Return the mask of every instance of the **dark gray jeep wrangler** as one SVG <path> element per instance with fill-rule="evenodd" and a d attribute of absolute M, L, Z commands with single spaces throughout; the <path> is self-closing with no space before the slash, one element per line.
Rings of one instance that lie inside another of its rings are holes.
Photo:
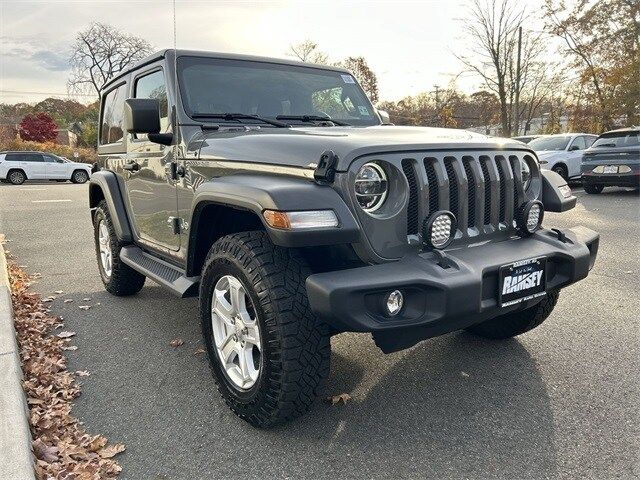
<path fill-rule="evenodd" d="M 505 339 L 537 327 L 553 311 L 560 289 L 586 277 L 596 258 L 599 236 L 583 227 L 566 230 L 547 230 L 541 227 L 544 211 L 561 212 L 574 207 L 576 199 L 560 176 L 540 169 L 535 153 L 522 143 L 457 130 L 392 126 L 371 104 L 353 76 L 346 70 L 282 60 L 197 52 L 166 50 L 146 59 L 107 83 L 101 96 L 99 161 L 91 178 L 90 201 L 100 275 L 109 293 L 129 296 L 141 290 L 147 276 L 181 297 L 199 296 L 202 328 L 212 370 L 220 391 L 233 411 L 254 426 L 265 427 L 296 417 L 308 409 L 330 369 L 330 336 L 342 332 L 370 332 L 384 353 L 407 348 L 425 339 L 463 328 L 488 338 Z"/>

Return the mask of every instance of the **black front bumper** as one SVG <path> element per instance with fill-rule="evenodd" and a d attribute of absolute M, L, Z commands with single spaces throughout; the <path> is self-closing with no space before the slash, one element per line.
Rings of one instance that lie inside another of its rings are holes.
<path fill-rule="evenodd" d="M 387 350 L 395 350 L 408 347 L 423 339 L 462 329 L 490 318 L 537 304 L 543 296 L 507 307 L 500 307 L 498 299 L 498 279 L 500 267 L 524 259 L 543 257 L 547 258 L 546 277 L 547 291 L 559 289 L 585 278 L 595 261 L 600 235 L 585 227 L 563 230 L 564 240 L 558 239 L 558 233 L 543 229 L 526 238 L 518 238 L 448 251 L 442 260 L 432 253 L 409 255 L 396 262 L 310 275 L 306 282 L 309 301 L 314 312 L 338 331 L 372 332 L 380 336 L 393 335 L 395 344 Z M 387 315 L 384 308 L 385 295 L 396 289 L 403 291 L 405 302 L 402 312 L 393 317 Z"/>

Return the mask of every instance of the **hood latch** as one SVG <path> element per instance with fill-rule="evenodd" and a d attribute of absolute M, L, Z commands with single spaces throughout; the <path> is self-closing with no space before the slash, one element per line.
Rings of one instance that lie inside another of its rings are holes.
<path fill-rule="evenodd" d="M 317 167 L 314 171 L 314 180 L 319 184 L 328 184 L 333 183 L 335 176 L 338 159 L 337 155 L 332 150 L 327 150 L 321 154 Z"/>

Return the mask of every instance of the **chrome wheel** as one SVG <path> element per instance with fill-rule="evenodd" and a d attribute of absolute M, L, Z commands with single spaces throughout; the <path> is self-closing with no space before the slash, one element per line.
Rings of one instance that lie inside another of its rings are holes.
<path fill-rule="evenodd" d="M 112 271 L 112 255 L 110 237 L 107 226 L 103 219 L 99 221 L 98 228 L 98 237 L 100 256 L 101 264 L 103 271 L 107 278 L 111 277 Z"/>
<path fill-rule="evenodd" d="M 255 309 L 241 282 L 229 274 L 219 279 L 215 285 L 211 303 L 211 321 L 215 347 L 224 372 L 233 385 L 242 390 L 250 389 L 256 382 L 260 372 L 262 356 L 261 338 Z"/>

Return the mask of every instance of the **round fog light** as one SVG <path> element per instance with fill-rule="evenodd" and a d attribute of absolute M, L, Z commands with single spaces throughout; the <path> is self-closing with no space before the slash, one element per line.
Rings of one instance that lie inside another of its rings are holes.
<path fill-rule="evenodd" d="M 404 300 L 403 295 L 399 290 L 395 290 L 388 295 L 386 303 L 386 308 L 389 315 L 394 316 L 399 313 L 402 309 Z"/>
<path fill-rule="evenodd" d="M 436 212 L 430 216 L 424 224 L 423 231 L 423 241 L 434 248 L 442 249 L 449 245 L 454 238 L 455 233 L 457 226 L 456 217 L 450 212 L 445 210 Z"/>
<path fill-rule="evenodd" d="M 523 234 L 529 235 L 535 232 L 541 225 L 544 214 L 543 204 L 539 201 L 530 201 L 520 207 L 516 220 L 519 231 Z"/>

